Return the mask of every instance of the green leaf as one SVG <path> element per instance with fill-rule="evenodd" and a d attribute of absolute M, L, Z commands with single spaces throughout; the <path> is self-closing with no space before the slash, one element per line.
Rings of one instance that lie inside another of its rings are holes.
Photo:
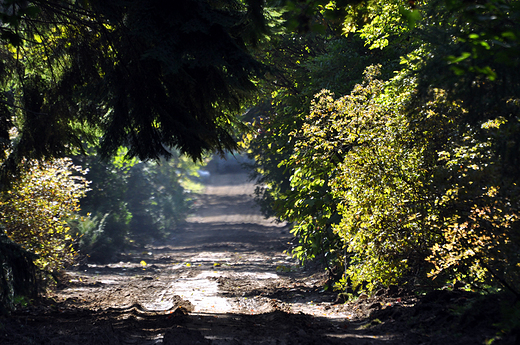
<path fill-rule="evenodd" d="M 458 63 L 465 60 L 471 56 L 471 53 L 467 52 L 463 52 L 459 57 L 454 57 L 456 56 L 451 55 L 447 57 L 448 61 L 453 64 Z"/>
<path fill-rule="evenodd" d="M 421 14 L 418 10 L 414 9 L 415 10 L 410 10 L 401 5 L 399 5 L 399 12 L 404 20 L 406 21 L 409 28 L 409 29 L 413 29 L 416 25 L 417 21 L 421 20 L 422 19 L 422 15 Z"/>

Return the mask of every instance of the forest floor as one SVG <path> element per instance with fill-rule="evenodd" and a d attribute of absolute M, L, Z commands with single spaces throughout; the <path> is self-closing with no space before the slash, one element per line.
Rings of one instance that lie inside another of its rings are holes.
<path fill-rule="evenodd" d="M 212 172 L 203 195 L 198 199 L 196 213 L 167 240 L 121 253 L 114 262 L 105 265 L 87 264 L 67 271 L 59 287 L 39 303 L 18 310 L 7 318 L 0 318 L 0 344 L 163 344 L 167 345 L 178 344 L 355 344 L 486 344 L 516 344 L 513 335 L 496 338 L 500 329 L 494 326 L 500 319 L 501 300 L 498 296 L 484 297 L 468 292 L 453 290 L 436 291 L 423 295 L 405 292 L 397 287 L 379 291 L 375 296 L 344 303 L 337 302 L 337 293 L 322 289 L 327 278 L 323 269 L 299 266 L 295 260 L 284 252 L 290 248 L 292 238 L 287 227 L 265 219 L 261 216 L 251 196 L 254 186 L 244 171 Z"/>

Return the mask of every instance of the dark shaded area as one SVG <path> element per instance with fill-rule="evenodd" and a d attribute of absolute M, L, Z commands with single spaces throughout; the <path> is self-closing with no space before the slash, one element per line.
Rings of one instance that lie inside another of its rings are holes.
<path fill-rule="evenodd" d="M 12 309 L 17 297 L 22 296 L 26 299 L 33 299 L 38 297 L 37 270 L 33 262 L 37 255 L 28 252 L 8 238 L 4 231 L 3 227 L 0 227 L 0 315 L 7 313 Z"/>
<path fill-rule="evenodd" d="M 230 314 L 205 314 L 189 315 L 186 308 L 181 307 L 160 313 L 146 310 L 138 305 L 118 309 L 112 308 L 96 311 L 78 308 L 79 301 L 69 301 L 59 304 L 52 304 L 52 300 L 44 304 L 17 313 L 7 320 L 2 320 L 3 331 L 9 330 L 8 334 L 0 331 L 0 343 L 5 344 L 29 344 L 33 343 L 52 344 L 108 344 L 234 344 L 271 344 L 265 340 L 276 336 L 276 344 L 298 345 L 303 344 L 345 344 L 344 340 L 334 337 L 343 333 L 350 326 L 334 324 L 327 319 L 303 314 L 293 314 L 280 310 L 258 315 Z M 387 344 L 387 341 L 373 339 L 362 330 L 349 330 L 350 336 L 358 344 Z"/>
<path fill-rule="evenodd" d="M 186 312 L 180 308 L 158 315 L 154 313 L 141 310 L 135 306 L 118 310 L 109 309 L 97 311 L 80 308 L 80 301 L 68 301 L 64 303 L 54 304 L 50 300 L 39 306 L 33 307 L 12 315 L 9 319 L 2 320 L 3 330 L 0 334 L 0 344 L 7 344 L 126 344 L 130 343 L 137 344 L 145 344 L 152 337 L 161 331 L 183 322 Z"/>
<path fill-rule="evenodd" d="M 191 227 L 187 232 L 192 240 L 187 241 L 180 239 L 173 238 L 176 246 L 172 251 L 192 251 L 196 252 L 201 250 L 224 251 L 228 250 L 237 251 L 254 251 L 263 252 L 275 249 L 285 249 L 287 246 L 277 237 L 266 236 L 266 233 L 273 232 L 280 233 L 285 231 L 279 228 L 272 228 L 254 224 L 246 223 L 233 224 L 205 223 L 204 227 L 213 233 L 209 235 L 199 234 L 196 226 Z"/>
<path fill-rule="evenodd" d="M 111 308 L 96 311 L 80 308 L 81 302 L 71 300 L 55 304 L 51 300 L 13 314 L 9 319 L 1 319 L 0 344 L 9 344 L 137 344 L 270 344 L 269 339 L 276 338 L 276 344 L 407 344 L 482 344 L 499 330 L 489 325 L 499 320 L 500 297 L 478 298 L 475 294 L 459 291 L 442 291 L 438 293 L 432 293 L 418 299 L 410 297 L 401 299 L 385 297 L 378 300 L 362 300 L 351 304 L 353 308 L 365 308 L 371 315 L 348 322 L 331 321 L 327 318 L 301 314 L 294 314 L 278 309 L 271 312 L 257 315 L 235 314 L 189 314 L 189 308 L 182 306 L 183 301 L 179 299 L 179 306 L 170 310 L 158 312 L 147 310 L 138 304 L 120 308 Z M 493 344 L 516 344 L 513 335 L 502 339 L 498 338 Z M 277 291 L 278 296 L 284 292 Z"/>
<path fill-rule="evenodd" d="M 400 332 L 403 344 L 484 344 L 492 338 L 497 337 L 493 344 L 517 344 L 515 334 L 503 334 L 504 326 L 504 309 L 511 307 L 514 303 L 514 299 L 511 295 L 499 294 L 481 295 L 477 293 L 460 290 L 434 290 L 419 298 L 408 297 L 402 298 L 396 298 L 391 302 L 386 304 L 376 303 L 372 300 L 365 304 L 369 313 L 368 321 L 372 323 L 371 330 L 376 333 L 385 332 Z M 415 300 L 413 304 L 409 304 L 410 299 Z"/>

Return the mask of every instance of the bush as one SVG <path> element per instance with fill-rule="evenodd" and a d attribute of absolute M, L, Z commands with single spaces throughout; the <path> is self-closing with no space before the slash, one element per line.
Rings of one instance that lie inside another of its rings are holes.
<path fill-rule="evenodd" d="M 69 227 L 66 220 L 79 211 L 79 201 L 85 194 L 88 189 L 88 183 L 84 177 L 75 175 L 86 173 L 78 166 L 74 166 L 70 159 L 57 159 L 45 162 L 31 161 L 25 162 L 27 169 L 20 179 L 13 182 L 11 188 L 0 195 L 0 221 L 5 226 L 5 230 L 10 239 L 19 244 L 26 250 L 37 255 L 35 262 L 39 268 L 51 272 L 57 272 L 66 265 L 72 263 L 75 253 L 73 248 L 74 236 Z"/>

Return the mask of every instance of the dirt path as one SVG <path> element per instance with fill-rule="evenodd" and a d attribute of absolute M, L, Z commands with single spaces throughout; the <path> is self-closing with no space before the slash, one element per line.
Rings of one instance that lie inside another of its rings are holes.
<path fill-rule="evenodd" d="M 405 322 L 398 323 L 399 314 L 408 315 L 415 306 L 417 299 L 389 294 L 349 304 L 334 304 L 335 294 L 323 290 L 324 272 L 304 271 L 285 251 L 291 238 L 286 227 L 263 218 L 259 213 L 251 197 L 254 187 L 243 171 L 235 173 L 212 174 L 204 193 L 197 202 L 197 209 L 186 225 L 167 240 L 136 251 L 121 254 L 120 261 L 106 265 L 89 265 L 68 273 L 68 282 L 45 304 L 21 310 L 8 321 L 0 322 L 0 344 L 213 344 L 435 344 L 430 332 L 415 325 L 408 330 Z M 385 322 L 367 317 L 370 312 L 386 313 Z M 441 336 L 435 336 L 439 343 L 446 343 Z M 432 322 L 424 319 L 420 327 Z"/>

